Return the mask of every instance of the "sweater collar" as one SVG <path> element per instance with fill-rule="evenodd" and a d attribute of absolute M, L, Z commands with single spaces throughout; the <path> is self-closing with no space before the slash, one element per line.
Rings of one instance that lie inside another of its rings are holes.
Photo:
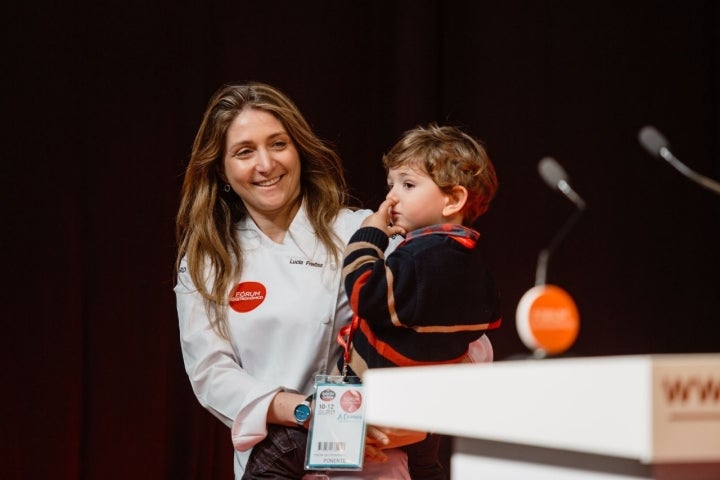
<path fill-rule="evenodd" d="M 436 234 L 448 236 L 468 248 L 473 248 L 480 237 L 480 233 L 473 229 L 468 228 L 458 224 L 451 224 L 438 224 L 425 227 L 410 232 L 406 235 L 404 243 L 423 236 Z"/>

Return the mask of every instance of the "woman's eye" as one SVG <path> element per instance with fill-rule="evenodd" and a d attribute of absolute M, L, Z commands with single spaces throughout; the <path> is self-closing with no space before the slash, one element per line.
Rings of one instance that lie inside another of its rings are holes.
<path fill-rule="evenodd" d="M 236 152 L 234 156 L 239 157 L 244 157 L 248 156 L 251 152 L 251 150 L 249 149 L 241 149 Z"/>
<path fill-rule="evenodd" d="M 279 150 L 284 148 L 287 146 L 287 142 L 283 141 L 277 141 L 272 144 L 273 149 L 274 148 Z"/>

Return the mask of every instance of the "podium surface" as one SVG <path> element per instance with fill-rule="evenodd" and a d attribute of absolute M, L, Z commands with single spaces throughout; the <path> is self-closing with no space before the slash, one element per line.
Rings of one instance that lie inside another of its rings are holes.
<path fill-rule="evenodd" d="M 691 354 L 687 355 L 641 355 L 505 361 L 488 364 L 467 364 L 368 370 L 364 377 L 368 424 L 437 432 L 455 437 L 452 459 L 452 478 L 512 478 L 720 478 L 720 354 Z"/>

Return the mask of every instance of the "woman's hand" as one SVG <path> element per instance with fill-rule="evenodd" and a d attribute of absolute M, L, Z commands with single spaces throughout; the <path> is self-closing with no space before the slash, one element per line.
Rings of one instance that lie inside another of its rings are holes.
<path fill-rule="evenodd" d="M 425 440 L 427 432 L 422 432 L 397 428 L 379 427 L 368 425 L 366 429 L 365 458 L 370 461 L 385 463 L 388 457 L 381 451 L 384 449 L 395 448 Z"/>
<path fill-rule="evenodd" d="M 392 225 L 391 212 L 393 206 L 397 203 L 396 200 L 390 199 L 386 199 L 379 207 L 377 211 L 364 219 L 361 226 L 369 226 L 377 228 L 385 232 L 389 237 L 398 234 L 402 236 L 406 234 L 405 230 L 401 227 Z"/>

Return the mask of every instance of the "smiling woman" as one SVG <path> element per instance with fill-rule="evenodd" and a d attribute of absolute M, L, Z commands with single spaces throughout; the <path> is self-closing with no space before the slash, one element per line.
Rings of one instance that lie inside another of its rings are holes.
<path fill-rule="evenodd" d="M 336 340 L 339 330 L 349 322 L 352 314 L 340 281 L 341 251 L 370 210 L 350 210 L 339 156 L 314 134 L 294 104 L 279 91 L 265 84 L 225 85 L 211 99 L 196 137 L 184 181 L 177 220 L 178 256 L 176 293 L 183 357 L 193 391 L 202 405 L 230 428 L 235 452 L 235 479 L 258 477 L 284 468 L 273 451 L 277 438 L 291 445 L 291 454 L 304 459 L 307 431 L 293 413 L 313 390 L 315 376 L 328 373 L 342 352 Z M 329 474 L 329 478 L 409 478 L 405 452 L 391 448 L 379 453 L 371 445 L 365 449 L 388 463 L 366 461 L 362 472 Z M 389 440 L 380 429 L 368 429 L 374 435 L 373 446 Z M 301 478 L 304 464 L 288 461 L 287 465 L 301 465 L 288 478 Z"/>
<path fill-rule="evenodd" d="M 300 205 L 300 174 L 301 166 L 299 154 L 289 135 L 280 121 L 273 115 L 265 111 L 248 107 L 242 110 L 228 127 L 222 175 L 233 191 L 242 199 L 246 209 L 255 222 L 274 242 L 282 243 L 285 234 Z"/>

